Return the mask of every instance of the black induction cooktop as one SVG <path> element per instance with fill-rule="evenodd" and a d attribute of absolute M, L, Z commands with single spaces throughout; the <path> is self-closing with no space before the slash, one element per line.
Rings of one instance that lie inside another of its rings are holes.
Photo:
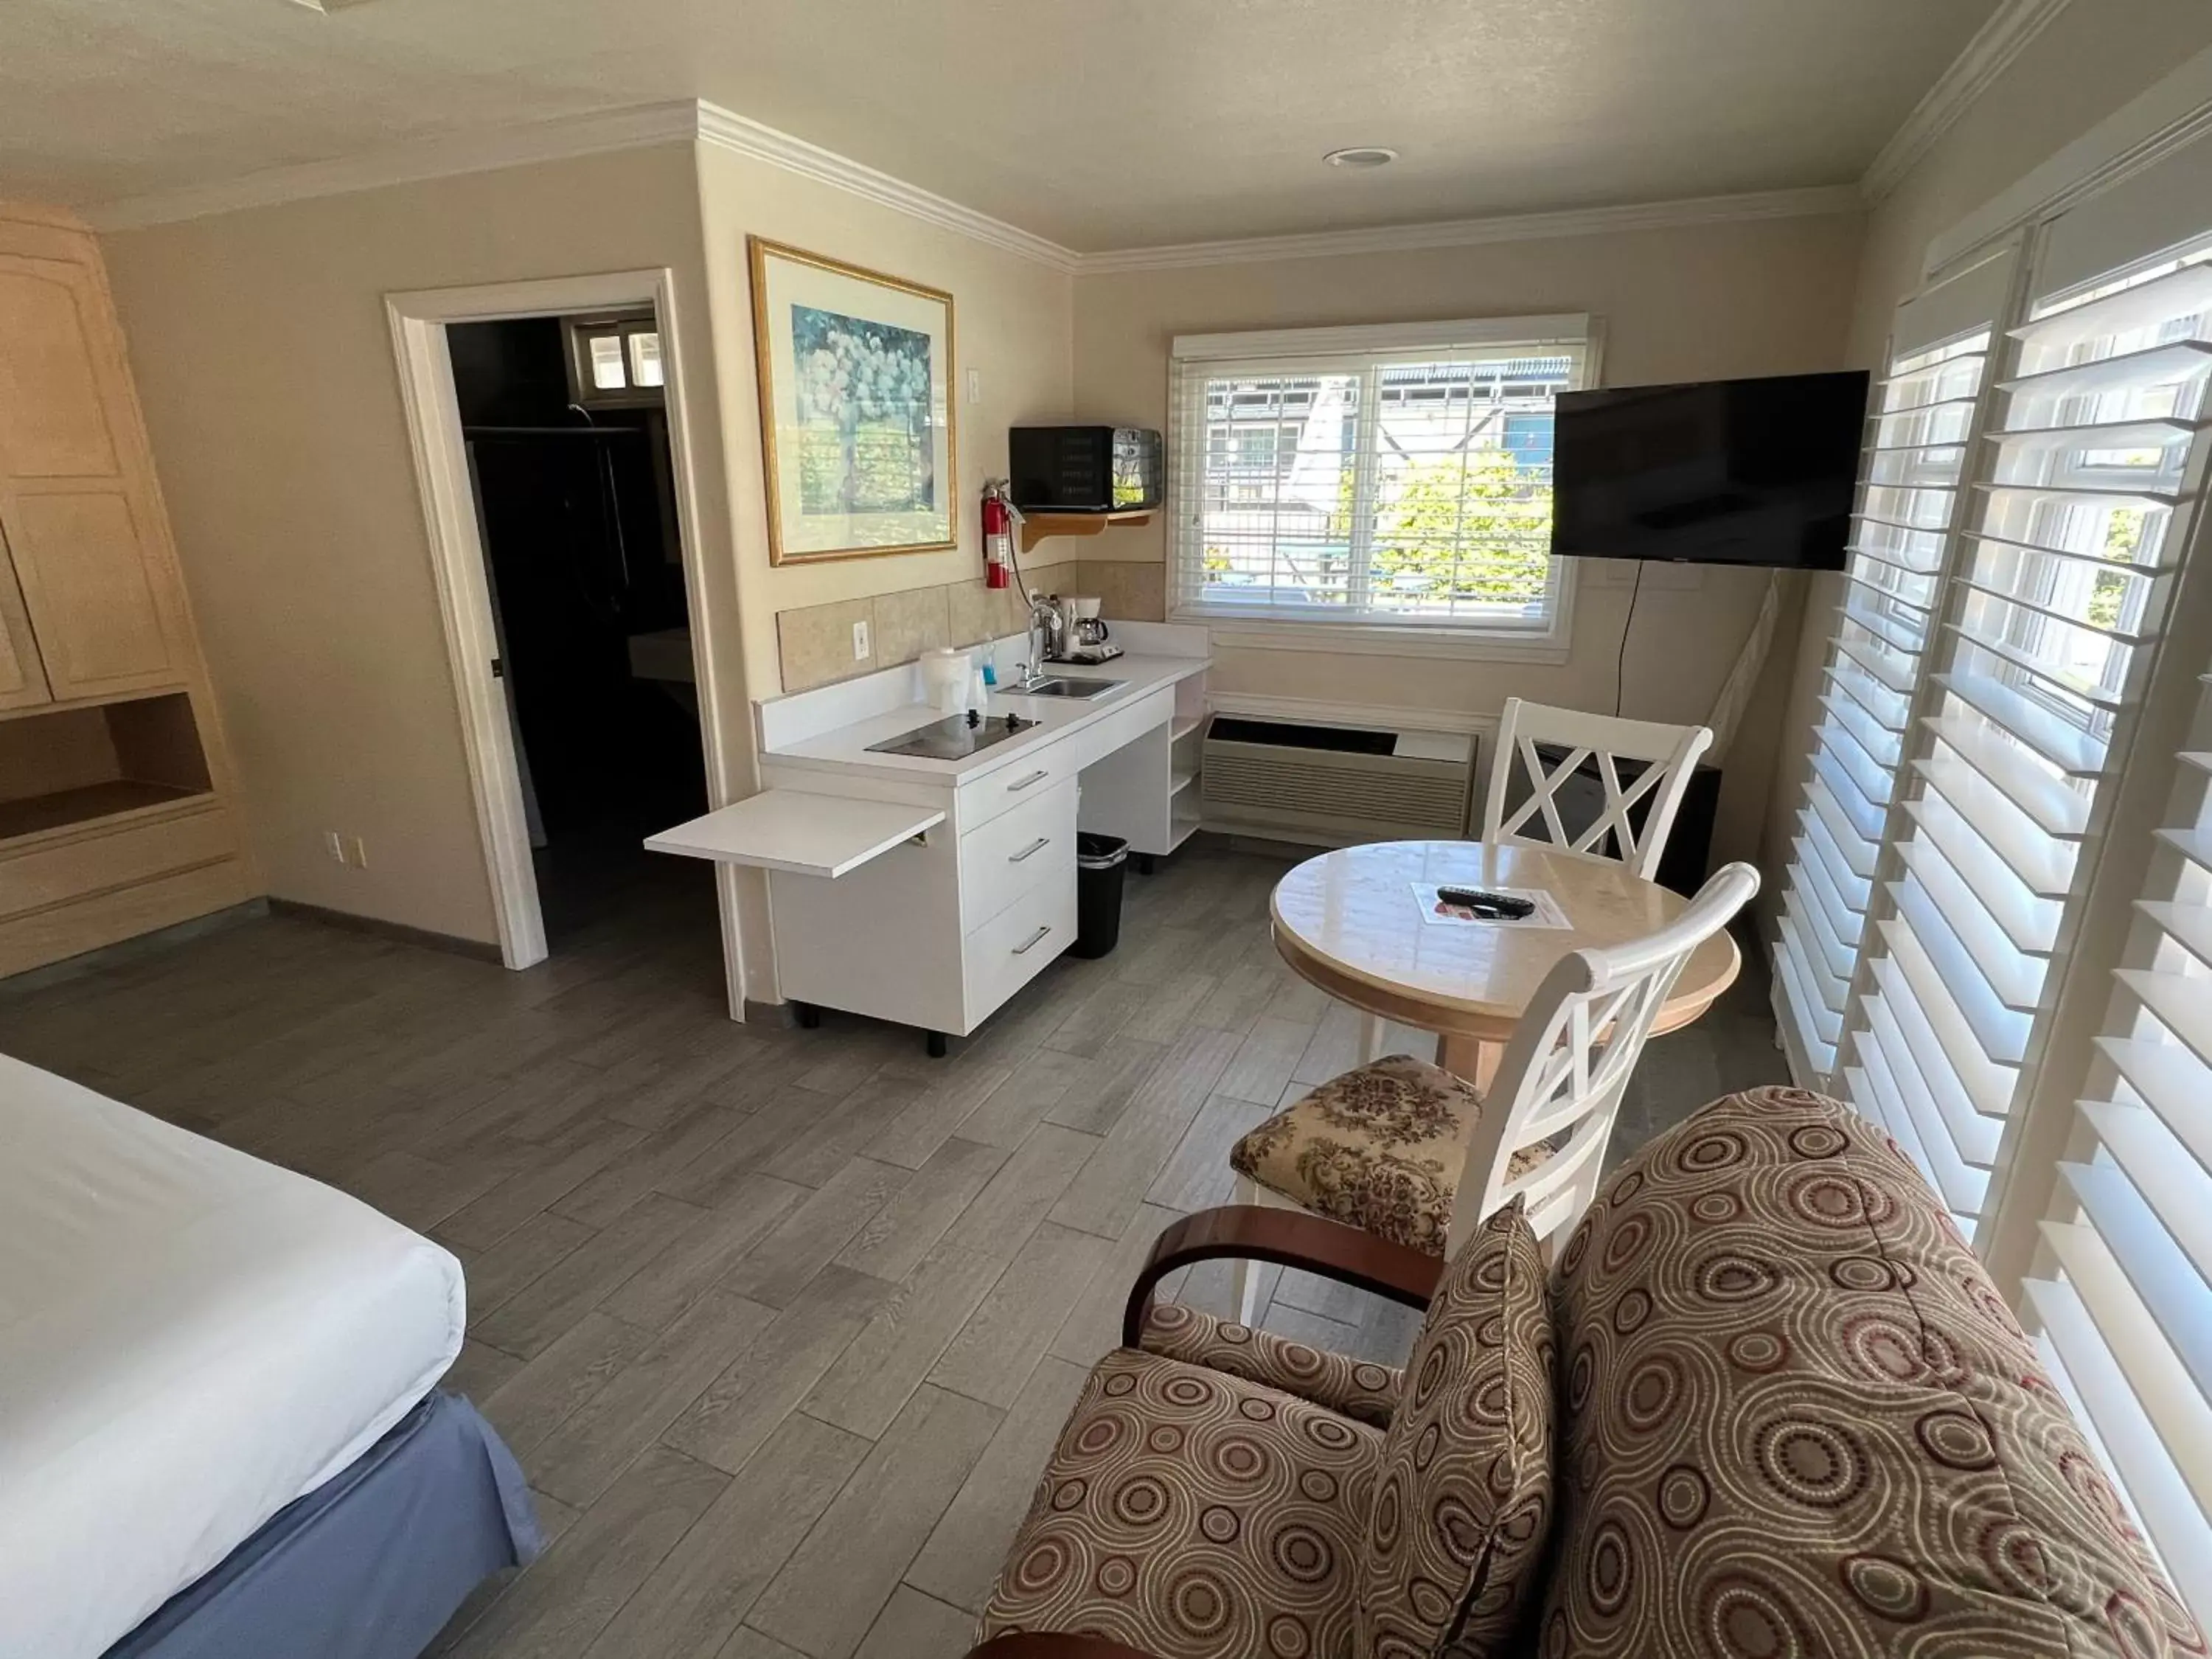
<path fill-rule="evenodd" d="M 965 714 L 948 717 L 867 746 L 868 751 L 943 760 L 963 760 L 1039 724 L 1036 719 L 1025 719 L 1012 714 L 985 717 L 972 710 Z"/>

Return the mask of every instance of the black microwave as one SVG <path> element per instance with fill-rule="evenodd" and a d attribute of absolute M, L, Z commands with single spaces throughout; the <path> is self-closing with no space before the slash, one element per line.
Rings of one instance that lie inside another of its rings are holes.
<path fill-rule="evenodd" d="M 1163 440 L 1158 431 L 1099 425 L 1017 426 L 1010 429 L 1009 463 L 1011 493 L 1015 506 L 1026 512 L 1112 512 L 1154 508 L 1162 504 L 1164 485 Z"/>

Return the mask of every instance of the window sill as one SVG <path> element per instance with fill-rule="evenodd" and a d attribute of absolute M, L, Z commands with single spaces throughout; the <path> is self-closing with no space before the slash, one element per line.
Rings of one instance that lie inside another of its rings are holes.
<path fill-rule="evenodd" d="M 1557 665 L 1570 660 L 1570 643 L 1564 621 L 1545 630 L 1481 630 L 1368 622 L 1352 623 L 1297 623 L 1212 612 L 1200 607 L 1183 607 L 1172 611 L 1170 620 L 1206 626 L 1216 645 L 1231 649 L 1296 651 L 1329 654 L 1377 655 L 1432 660 L 1515 662 Z"/>

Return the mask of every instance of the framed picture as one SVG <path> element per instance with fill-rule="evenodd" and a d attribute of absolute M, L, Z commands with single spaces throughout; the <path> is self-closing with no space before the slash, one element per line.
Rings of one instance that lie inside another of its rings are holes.
<path fill-rule="evenodd" d="M 946 550 L 957 546 L 957 452 L 953 397 L 955 306 L 950 294 L 754 237 L 749 243 L 772 563 Z"/>

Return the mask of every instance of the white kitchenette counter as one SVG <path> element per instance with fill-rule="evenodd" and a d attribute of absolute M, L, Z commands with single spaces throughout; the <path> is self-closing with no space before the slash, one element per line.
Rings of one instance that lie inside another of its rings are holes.
<path fill-rule="evenodd" d="M 779 988 L 803 1013 L 825 1006 L 921 1028 L 939 1054 L 948 1034 L 969 1034 L 1048 963 L 1078 942 L 1078 828 L 1122 838 L 1144 870 L 1198 827 L 1196 776 L 1209 658 L 1205 629 L 1160 624 L 1115 624 L 1129 648 L 1104 665 L 1048 664 L 1053 677 L 1114 683 L 1096 698 L 1038 696 L 994 688 L 982 713 L 998 720 L 1012 713 L 1036 724 L 959 760 L 884 753 L 870 749 L 947 718 L 921 696 L 917 665 L 755 704 L 762 793 L 651 837 L 648 848 L 765 871 Z M 1001 641 L 994 658 L 1010 660 L 1015 642 Z"/>
<path fill-rule="evenodd" d="M 916 701 L 784 746 L 764 746 L 761 761 L 797 771 L 818 771 L 944 782 L 957 787 L 1024 760 L 1037 749 L 1096 726 L 1147 695 L 1206 672 L 1209 659 L 1126 655 L 1103 665 L 1051 664 L 1047 670 L 1054 678 L 1120 682 L 1112 690 L 1090 699 L 1021 696 L 1003 686 L 991 689 L 985 714 L 1001 718 L 1010 712 L 1038 724 L 963 760 L 953 761 L 872 752 L 868 745 L 890 739 L 945 717 L 933 706 Z"/>

